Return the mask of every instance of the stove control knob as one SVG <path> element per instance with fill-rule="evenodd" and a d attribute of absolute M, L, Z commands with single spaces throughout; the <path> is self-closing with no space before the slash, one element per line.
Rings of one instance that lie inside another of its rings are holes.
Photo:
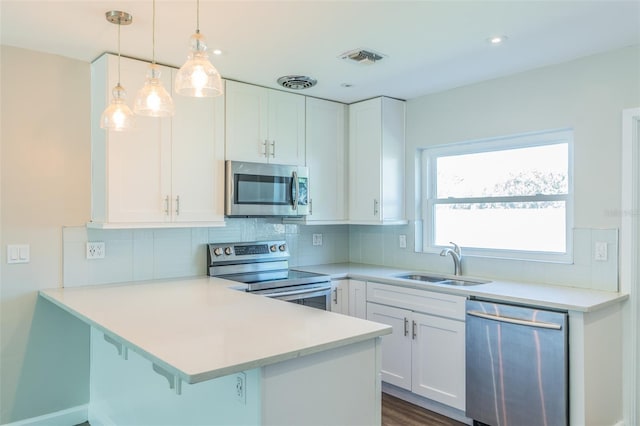
<path fill-rule="evenodd" d="M 226 247 L 224 250 L 225 255 L 231 255 L 232 253 L 232 249 L 230 247 Z"/>
<path fill-rule="evenodd" d="M 284 244 L 282 244 L 279 246 L 279 250 L 282 252 L 284 252 L 286 249 L 286 245 Z"/>
<path fill-rule="evenodd" d="M 270 246 L 270 250 L 271 252 L 275 252 L 277 251 L 277 247 L 275 244 Z"/>
<path fill-rule="evenodd" d="M 214 249 L 213 252 L 215 256 L 219 256 L 222 255 L 222 249 L 219 247 L 218 247 Z"/>

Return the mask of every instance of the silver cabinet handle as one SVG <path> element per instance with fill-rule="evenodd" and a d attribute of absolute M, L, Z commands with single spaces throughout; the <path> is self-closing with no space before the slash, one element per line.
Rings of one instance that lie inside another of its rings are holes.
<path fill-rule="evenodd" d="M 523 320 L 515 318 L 498 316 L 478 311 L 467 311 L 467 315 L 478 317 L 485 319 L 493 320 L 501 322 L 526 326 L 549 329 L 558 330 L 562 329 L 562 324 L 542 322 L 535 321 Z"/>
<path fill-rule="evenodd" d="M 338 302 L 337 288 L 334 288 L 334 303 L 337 304 Z"/>
<path fill-rule="evenodd" d="M 180 213 L 180 196 L 176 196 L 176 210 L 175 210 L 177 217 Z"/>
<path fill-rule="evenodd" d="M 379 211 L 379 203 L 377 199 L 374 199 L 374 208 L 373 210 L 374 216 L 377 216 Z"/>
<path fill-rule="evenodd" d="M 414 339 L 415 340 L 417 336 L 417 325 L 416 321 L 412 321 L 412 339 Z"/>
<path fill-rule="evenodd" d="M 312 215 L 313 213 L 313 205 L 312 201 L 314 200 L 310 199 L 309 202 L 309 215 Z"/>
<path fill-rule="evenodd" d="M 167 195 L 164 200 L 165 205 L 164 209 L 165 215 L 169 216 L 169 209 L 170 209 L 169 205 L 170 201 L 169 200 L 169 196 Z"/>
<path fill-rule="evenodd" d="M 274 158 L 275 158 L 276 149 L 275 151 L 276 143 L 276 141 L 275 140 L 271 142 L 271 148 L 272 146 L 271 153 L 271 157 Z"/>
<path fill-rule="evenodd" d="M 405 316 L 404 321 L 404 336 L 406 337 L 408 334 L 408 322 L 409 322 L 407 318 Z"/>
<path fill-rule="evenodd" d="M 268 145 L 268 141 L 269 140 L 265 139 L 262 144 L 263 146 L 263 153 L 262 153 L 265 158 L 269 157 L 268 156 L 268 148 L 267 143 Z"/>
<path fill-rule="evenodd" d="M 294 184 L 293 186 L 295 190 L 293 196 L 293 210 L 297 210 L 298 204 L 299 190 L 299 186 L 298 175 L 297 171 L 294 171 L 293 174 Z"/>

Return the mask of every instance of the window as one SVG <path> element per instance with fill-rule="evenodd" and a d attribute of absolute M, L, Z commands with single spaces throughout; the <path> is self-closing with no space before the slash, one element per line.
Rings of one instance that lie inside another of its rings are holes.
<path fill-rule="evenodd" d="M 422 153 L 423 187 L 425 191 L 423 199 L 423 213 L 425 221 L 424 244 L 426 251 L 434 251 L 453 242 L 465 248 L 466 254 L 486 256 L 559 261 L 569 261 L 571 256 L 572 204 L 572 131 L 562 130 L 427 148 Z"/>

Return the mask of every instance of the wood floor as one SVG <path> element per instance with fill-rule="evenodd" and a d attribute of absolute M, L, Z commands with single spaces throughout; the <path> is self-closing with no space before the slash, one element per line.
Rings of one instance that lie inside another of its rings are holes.
<path fill-rule="evenodd" d="M 464 426 L 464 424 L 449 418 L 427 410 L 382 392 L 382 422 L 381 426 Z M 88 422 L 75 426 L 89 426 Z"/>
<path fill-rule="evenodd" d="M 464 424 L 457 421 L 422 408 L 382 392 L 382 426 L 463 426 Z"/>

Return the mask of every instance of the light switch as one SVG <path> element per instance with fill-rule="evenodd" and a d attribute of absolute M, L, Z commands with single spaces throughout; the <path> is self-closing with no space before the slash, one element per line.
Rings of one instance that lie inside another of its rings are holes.
<path fill-rule="evenodd" d="M 18 263 L 29 263 L 30 259 L 30 246 L 27 244 L 22 244 L 18 245 L 7 245 L 7 263 L 11 264 Z"/>

